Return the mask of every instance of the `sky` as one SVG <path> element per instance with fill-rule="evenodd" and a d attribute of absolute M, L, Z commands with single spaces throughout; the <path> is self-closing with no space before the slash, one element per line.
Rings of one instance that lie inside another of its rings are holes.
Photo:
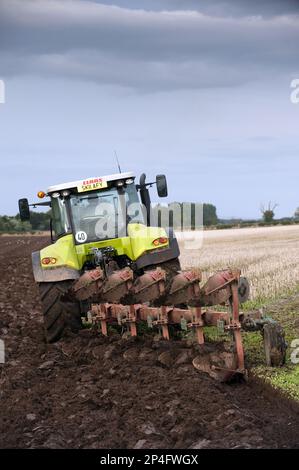
<path fill-rule="evenodd" d="M 299 103 L 291 101 L 292 82 L 297 79 L 299 88 L 299 1 L 257 0 L 125 0 L 97 1 L 75 0 L 0 0 L 0 78 L 5 86 L 5 102 L 0 104 L 0 214 L 14 215 L 17 211 L 17 199 L 27 196 L 31 202 L 36 201 L 36 192 L 54 184 L 118 172 L 114 154 L 116 150 L 123 171 L 133 171 L 138 177 L 144 171 L 152 182 L 156 174 L 167 173 L 169 186 L 169 201 L 209 202 L 216 205 L 218 216 L 224 218 L 236 217 L 249 218 L 260 217 L 260 207 L 271 201 L 278 204 L 276 217 L 292 216 L 299 203 Z M 159 200 L 153 188 L 153 201 Z"/>

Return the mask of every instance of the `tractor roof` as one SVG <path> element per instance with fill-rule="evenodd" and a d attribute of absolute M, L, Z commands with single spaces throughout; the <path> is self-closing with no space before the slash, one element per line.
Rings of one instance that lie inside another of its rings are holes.
<path fill-rule="evenodd" d="M 89 183 L 101 180 L 109 182 L 110 181 L 114 181 L 126 179 L 131 178 L 135 178 L 135 176 L 132 172 L 128 172 L 126 173 L 120 173 L 116 174 L 97 177 L 94 177 L 86 178 L 83 180 L 75 181 L 56 185 L 48 187 L 47 193 L 69 189 L 76 188 Z"/>

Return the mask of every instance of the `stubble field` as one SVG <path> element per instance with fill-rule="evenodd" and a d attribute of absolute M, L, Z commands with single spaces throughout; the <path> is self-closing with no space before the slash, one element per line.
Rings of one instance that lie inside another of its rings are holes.
<path fill-rule="evenodd" d="M 206 231 L 203 234 L 202 245 L 200 249 L 192 249 L 192 233 L 177 235 L 181 240 L 181 259 L 183 268 L 193 268 L 202 270 L 204 280 L 216 270 L 228 267 L 240 268 L 243 275 L 247 277 L 250 283 L 251 292 L 249 301 L 241 307 L 244 310 L 260 309 L 266 315 L 281 323 L 285 331 L 286 339 L 289 346 L 286 367 L 276 369 L 266 368 L 263 364 L 264 360 L 261 334 L 243 334 L 246 348 L 247 363 L 254 374 L 295 399 L 299 401 L 299 365 L 291 362 L 292 345 L 299 337 L 299 225 L 272 227 Z"/>
<path fill-rule="evenodd" d="M 249 279 L 251 286 L 251 300 L 257 304 L 278 298 L 282 296 L 296 292 L 299 282 L 299 225 L 293 226 L 286 226 L 205 231 L 203 235 L 202 245 L 200 249 L 192 249 L 191 234 L 178 234 L 178 238 L 182 238 L 181 247 L 181 261 L 184 268 L 198 268 L 202 270 L 205 278 L 216 270 L 228 267 L 240 268 L 243 275 Z"/>

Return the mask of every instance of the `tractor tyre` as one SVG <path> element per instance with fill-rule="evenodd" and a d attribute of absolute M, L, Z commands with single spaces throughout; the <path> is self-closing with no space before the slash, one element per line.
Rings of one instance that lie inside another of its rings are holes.
<path fill-rule="evenodd" d="M 166 272 L 166 283 L 169 284 L 172 280 L 181 270 L 181 266 L 179 258 L 174 258 L 174 259 L 155 265 L 146 266 L 145 271 L 149 271 L 157 269 L 158 267 L 162 269 Z"/>
<path fill-rule="evenodd" d="M 159 267 L 164 270 L 166 271 L 167 278 L 167 282 L 172 281 L 172 280 L 181 270 L 181 266 L 180 261 L 177 257 L 176 259 L 171 260 L 160 264 Z"/>
<path fill-rule="evenodd" d="M 166 272 L 166 289 L 167 291 L 169 287 L 170 288 L 173 278 L 181 271 L 181 267 L 180 260 L 176 258 L 169 261 L 164 262 L 158 265 L 150 267 L 150 270 L 154 269 L 158 267 L 162 269 Z"/>
<path fill-rule="evenodd" d="M 47 342 L 52 343 L 59 340 L 63 335 L 66 329 L 69 329 L 73 332 L 77 333 L 82 327 L 80 303 L 72 299 L 68 292 L 73 281 L 61 281 L 59 282 L 47 282 L 39 284 L 40 297 L 42 305 L 44 322 L 45 334 Z"/>
<path fill-rule="evenodd" d="M 268 323 L 264 325 L 263 330 L 264 347 L 265 351 L 266 361 L 267 366 L 278 367 L 284 365 L 286 360 L 286 356 L 287 344 L 285 340 L 285 335 L 283 330 L 281 326 L 277 323 L 273 322 L 274 323 Z"/>
<path fill-rule="evenodd" d="M 162 269 L 166 272 L 166 293 L 170 290 L 172 283 L 173 278 L 181 271 L 181 267 L 180 260 L 176 258 L 169 261 L 167 261 L 155 266 L 151 266 L 146 269 L 152 270 L 157 268 L 158 267 Z M 181 305 L 176 305 L 175 307 L 184 309 L 188 307 L 184 304 L 179 304 Z M 154 302 L 150 305 L 155 306 L 156 306 L 155 302 Z"/>

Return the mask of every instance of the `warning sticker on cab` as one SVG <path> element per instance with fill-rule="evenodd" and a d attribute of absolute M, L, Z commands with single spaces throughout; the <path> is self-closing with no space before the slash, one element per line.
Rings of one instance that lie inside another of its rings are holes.
<path fill-rule="evenodd" d="M 93 178 L 95 179 L 83 180 L 81 184 L 77 186 L 77 189 L 79 193 L 84 192 L 95 190 L 104 189 L 108 187 L 108 185 L 107 181 L 101 178 Z"/>

